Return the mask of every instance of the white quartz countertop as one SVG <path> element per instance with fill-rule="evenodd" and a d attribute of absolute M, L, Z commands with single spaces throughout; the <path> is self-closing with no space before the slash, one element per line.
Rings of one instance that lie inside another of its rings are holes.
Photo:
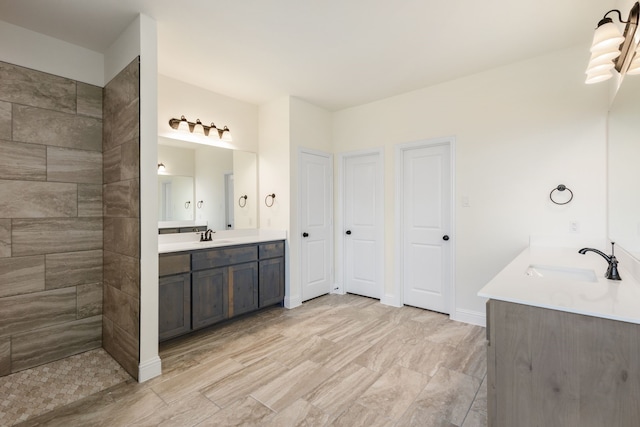
<path fill-rule="evenodd" d="M 188 251 L 202 249 L 255 243 L 286 239 L 286 231 L 276 230 L 227 230 L 214 233 L 212 241 L 204 242 L 200 242 L 200 233 L 187 233 L 163 234 L 158 236 L 158 251 L 160 254 L 165 253 Z"/>
<path fill-rule="evenodd" d="M 578 253 L 578 248 L 530 247 L 519 255 L 478 292 L 478 295 L 485 298 L 510 302 L 633 323 L 640 324 L 640 285 L 625 268 L 623 264 L 618 265 L 622 281 L 609 280 L 604 278 L 608 265 L 602 257 L 592 252 L 582 255 Z M 527 271 L 531 265 L 544 268 L 564 270 L 569 269 L 592 270 L 595 274 L 595 283 L 569 278 L 529 276 Z"/>

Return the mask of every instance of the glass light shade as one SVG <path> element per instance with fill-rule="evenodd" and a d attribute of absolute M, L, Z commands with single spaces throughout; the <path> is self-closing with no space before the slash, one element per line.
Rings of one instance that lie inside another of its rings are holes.
<path fill-rule="evenodd" d="M 192 131 L 195 134 L 203 135 L 205 134 L 204 129 L 202 122 L 198 119 L 197 118 L 196 123 Z"/>
<path fill-rule="evenodd" d="M 589 65 L 595 61 L 610 61 L 615 59 L 620 56 L 621 53 L 619 49 L 616 48 L 608 50 L 600 50 L 592 53 L 590 58 Z"/>
<path fill-rule="evenodd" d="M 626 74 L 635 75 L 640 74 L 640 57 L 636 57 L 631 63 L 629 66 L 628 71 L 627 69 Z"/>
<path fill-rule="evenodd" d="M 160 174 L 165 172 L 166 170 L 166 168 L 164 164 L 163 163 L 159 163 L 158 166 L 158 173 Z"/>
<path fill-rule="evenodd" d="M 208 137 L 214 140 L 220 140 L 220 136 L 218 130 L 214 124 L 213 121 L 210 126 L 209 134 Z"/>
<path fill-rule="evenodd" d="M 608 50 L 612 48 L 617 48 L 624 40 L 624 38 L 616 25 L 612 22 L 608 22 L 599 26 L 595 31 L 591 48 L 591 52 L 595 52 L 601 50 Z"/>
<path fill-rule="evenodd" d="M 181 116 L 180 122 L 177 129 L 179 131 L 187 132 L 189 131 L 189 127 L 188 122 L 184 116 Z"/>
<path fill-rule="evenodd" d="M 602 70 L 596 71 L 589 73 L 587 73 L 587 77 L 585 81 L 586 84 L 591 84 L 601 82 L 609 79 L 614 76 L 611 70 L 612 69 L 606 69 Z"/>
<path fill-rule="evenodd" d="M 221 140 L 227 142 L 232 142 L 233 139 L 232 138 L 230 131 L 227 126 L 225 126 L 222 133 Z"/>
<path fill-rule="evenodd" d="M 594 72 L 608 70 L 613 69 L 615 65 L 613 61 L 609 59 L 604 58 L 602 59 L 598 59 L 590 61 L 587 67 L 586 72 L 588 74 L 593 74 Z"/>

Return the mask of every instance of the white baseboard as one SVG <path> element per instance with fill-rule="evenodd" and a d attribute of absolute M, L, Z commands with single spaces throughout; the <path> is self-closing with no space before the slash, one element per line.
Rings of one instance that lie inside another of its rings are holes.
<path fill-rule="evenodd" d="M 396 307 L 402 307 L 403 305 L 400 301 L 398 297 L 393 295 L 385 295 L 381 298 L 380 302 L 385 305 Z"/>
<path fill-rule="evenodd" d="M 139 365 L 138 382 L 141 383 L 161 375 L 162 373 L 162 365 L 161 360 L 157 355 L 155 357 L 147 361 L 140 363 Z"/>
<path fill-rule="evenodd" d="M 292 309 L 297 307 L 301 305 L 302 304 L 301 297 L 292 297 L 294 298 L 289 297 L 285 297 L 284 302 L 284 304 L 285 308 Z"/>
<path fill-rule="evenodd" d="M 486 327 L 486 316 L 484 312 L 479 312 L 470 310 L 460 309 L 456 309 L 456 311 L 449 317 L 453 320 L 480 326 Z"/>

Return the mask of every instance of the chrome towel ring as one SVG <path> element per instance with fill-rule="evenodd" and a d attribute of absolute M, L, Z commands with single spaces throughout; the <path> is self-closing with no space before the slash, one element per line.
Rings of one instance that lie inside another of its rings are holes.
<path fill-rule="evenodd" d="M 572 201 L 573 197 L 573 193 L 569 188 L 562 184 L 560 184 L 555 188 L 551 191 L 549 196 L 551 201 L 556 204 L 559 205 L 563 205 L 567 204 Z M 564 202 L 558 202 L 553 198 L 554 194 L 554 192 L 558 191 L 559 192 L 564 192 L 566 189 L 570 194 L 570 199 Z"/>
<path fill-rule="evenodd" d="M 242 195 L 244 196 L 240 196 L 239 200 L 238 198 L 238 203 L 240 208 L 244 208 L 245 207 L 247 202 L 246 203 L 248 196 L 246 195 Z"/>

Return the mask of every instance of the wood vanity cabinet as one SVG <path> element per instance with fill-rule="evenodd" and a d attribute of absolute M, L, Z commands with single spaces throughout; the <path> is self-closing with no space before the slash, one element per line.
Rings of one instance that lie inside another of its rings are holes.
<path fill-rule="evenodd" d="M 487 356 L 488 426 L 495 427 L 561 426 L 568 427 L 637 426 L 640 419 L 640 405 L 637 400 L 640 395 L 640 325 L 631 323 L 489 299 L 487 306 Z"/>
<path fill-rule="evenodd" d="M 159 259 L 160 271 L 160 341 L 215 324 L 221 321 L 271 305 L 284 302 L 284 241 L 271 242 L 197 250 L 178 254 L 161 254 Z M 181 310 L 175 305 L 181 305 Z"/>
<path fill-rule="evenodd" d="M 189 254 L 170 254 L 160 258 L 159 269 L 160 276 L 159 283 L 159 340 L 165 340 L 191 331 L 191 293 L 190 258 Z"/>

